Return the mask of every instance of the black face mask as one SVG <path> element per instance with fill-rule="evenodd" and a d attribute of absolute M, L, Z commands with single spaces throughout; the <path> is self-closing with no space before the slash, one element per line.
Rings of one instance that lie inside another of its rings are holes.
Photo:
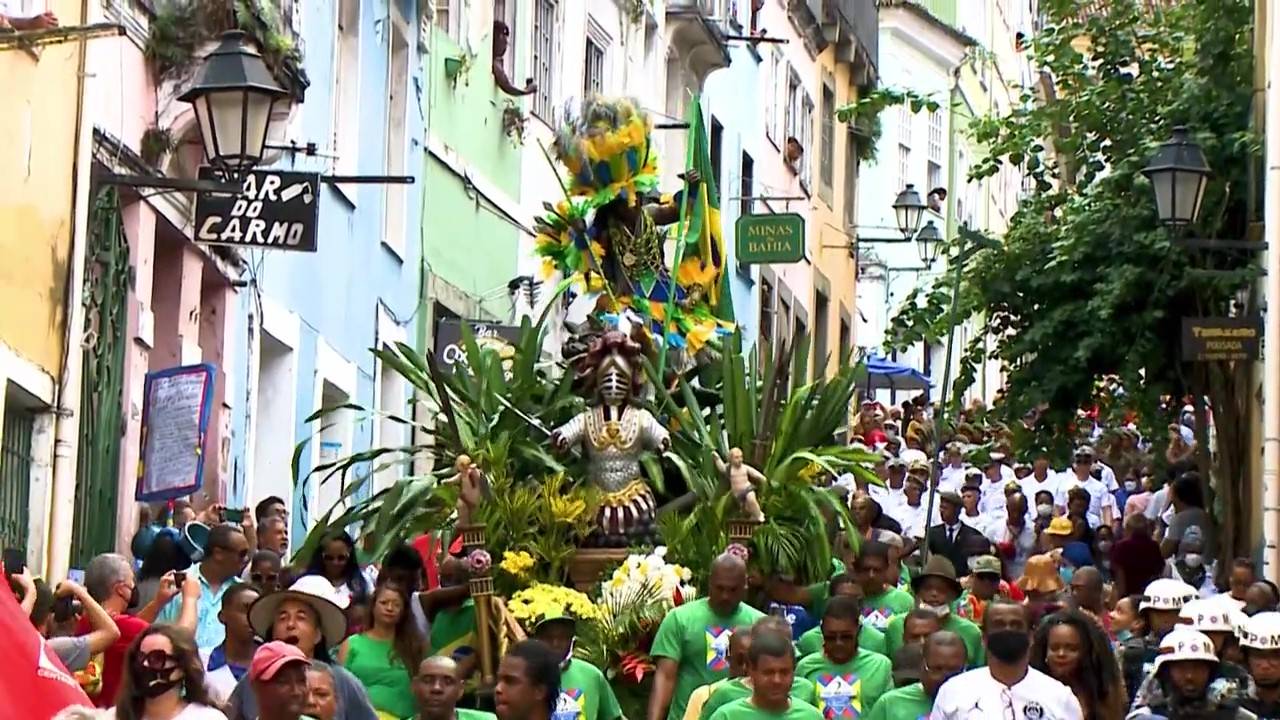
<path fill-rule="evenodd" d="M 174 669 L 156 670 L 135 664 L 133 670 L 137 692 L 145 698 L 152 699 L 161 696 L 182 682 L 181 676 L 175 679 L 170 678 Z"/>
<path fill-rule="evenodd" d="M 1000 662 L 1013 663 L 1027 657 L 1031 640 L 1028 632 L 1016 630 L 999 630 L 988 633 L 986 640 L 987 651 Z"/>

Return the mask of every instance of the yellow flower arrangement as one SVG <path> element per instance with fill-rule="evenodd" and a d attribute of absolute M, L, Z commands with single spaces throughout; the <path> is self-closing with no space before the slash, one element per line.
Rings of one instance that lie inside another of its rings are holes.
<path fill-rule="evenodd" d="M 516 577 L 523 577 L 535 566 L 535 560 L 530 553 L 523 551 L 505 551 L 499 567 L 505 572 Z"/>
<path fill-rule="evenodd" d="M 527 628 L 542 618 L 550 616 L 570 616 L 578 620 L 595 621 L 601 618 L 600 609 L 588 596 L 574 589 L 541 583 L 535 584 L 514 594 L 508 602 L 507 607 L 514 617 Z"/>

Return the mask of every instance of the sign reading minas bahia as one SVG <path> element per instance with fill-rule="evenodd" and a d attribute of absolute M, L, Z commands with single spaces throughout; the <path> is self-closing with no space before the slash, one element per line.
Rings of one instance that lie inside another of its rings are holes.
<path fill-rule="evenodd" d="M 741 264 L 794 263 L 804 258 L 805 238 L 804 217 L 793 213 L 771 214 L 745 215 L 738 218 L 735 226 L 736 236 L 737 262 Z"/>

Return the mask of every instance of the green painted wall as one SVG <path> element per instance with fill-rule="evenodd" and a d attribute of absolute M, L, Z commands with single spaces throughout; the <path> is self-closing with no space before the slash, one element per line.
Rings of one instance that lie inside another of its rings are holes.
<path fill-rule="evenodd" d="M 429 141 L 425 161 L 425 201 L 423 215 L 423 252 L 432 272 L 473 297 L 485 296 L 482 304 L 488 312 L 503 318 L 510 308 L 504 285 L 516 274 L 519 231 L 476 187 L 469 186 L 448 163 L 435 154 L 443 148 L 454 163 L 460 162 L 481 189 L 497 189 L 513 202 L 520 201 L 521 151 L 503 132 L 503 111 L 509 98 L 496 88 L 491 69 L 490 39 L 486 33 L 475 57 L 469 58 L 470 67 L 453 81 L 446 74 L 446 59 L 459 57 L 463 53 L 447 34 L 435 27 L 426 59 L 428 84 L 427 123 Z M 528 100 L 514 99 L 523 108 Z"/>
<path fill-rule="evenodd" d="M 957 4 L 956 0 L 917 0 L 918 4 L 930 12 L 933 16 L 950 25 L 955 26 L 957 19 Z M 980 0 L 984 2 L 987 0 Z"/>

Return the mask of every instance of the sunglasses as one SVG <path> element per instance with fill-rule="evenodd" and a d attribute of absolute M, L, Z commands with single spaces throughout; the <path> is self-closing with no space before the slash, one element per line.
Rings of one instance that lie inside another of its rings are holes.
<path fill-rule="evenodd" d="M 137 665 L 141 667 L 156 671 L 171 670 L 178 667 L 178 661 L 177 657 L 162 650 L 154 650 L 149 652 L 139 654 L 136 661 Z"/>
<path fill-rule="evenodd" d="M 280 576 L 277 574 L 250 573 L 250 581 L 256 584 L 265 584 L 263 583 L 276 584 Z"/>
<path fill-rule="evenodd" d="M 325 562 L 334 563 L 345 563 L 350 559 L 350 555 L 337 555 L 323 554 L 322 558 Z"/>

